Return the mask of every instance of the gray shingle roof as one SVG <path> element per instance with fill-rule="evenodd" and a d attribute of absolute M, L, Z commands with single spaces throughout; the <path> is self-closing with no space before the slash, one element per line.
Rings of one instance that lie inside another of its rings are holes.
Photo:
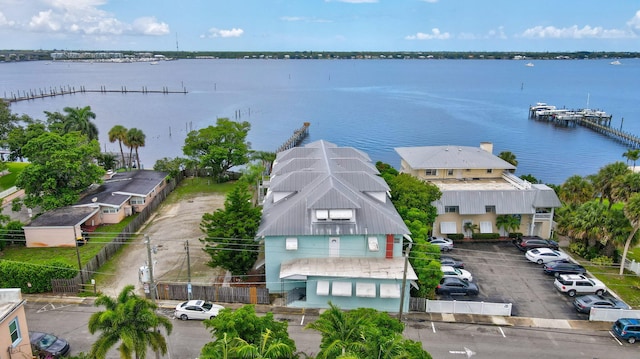
<path fill-rule="evenodd" d="M 410 232 L 389 199 L 383 202 L 368 193 L 384 194 L 390 190 L 385 182 L 378 176 L 378 171 L 365 153 L 352 148 L 339 148 L 334 144 L 321 140 L 309 144 L 304 147 L 298 147 L 278 153 L 272 173 L 278 173 L 271 181 L 270 189 L 264 201 L 262 221 L 257 236 L 296 235 L 337 235 L 360 234 L 406 234 Z M 355 209 L 355 221 L 314 221 L 312 211 L 316 209 Z M 315 160 L 311 162 L 313 170 L 289 165 L 296 162 L 297 156 Z M 274 203 L 273 197 L 276 192 L 291 194 L 286 198 Z"/>
<path fill-rule="evenodd" d="M 27 227 L 68 227 L 77 225 L 82 223 L 99 211 L 99 208 L 77 207 L 61 207 L 44 213 L 32 220 Z"/>
<path fill-rule="evenodd" d="M 146 170 L 133 170 L 135 171 L 122 172 L 114 174 L 110 180 L 106 180 L 95 190 L 85 194 L 75 205 L 91 205 L 94 203 L 116 206 L 122 205 L 132 196 L 138 196 L 145 197 L 163 181 L 167 176 L 166 172 Z"/>
<path fill-rule="evenodd" d="M 505 214 L 530 214 L 535 213 L 536 208 L 556 208 L 562 206 L 553 189 L 543 185 L 546 189 L 540 186 L 533 187 L 528 190 L 467 190 L 443 191 L 441 198 L 432 204 L 437 208 L 437 214 L 445 214 L 445 206 L 458 206 L 459 215 L 470 215 L 485 214 L 486 210 L 485 206 L 495 206 L 496 214 L 500 215 Z"/>
<path fill-rule="evenodd" d="M 395 148 L 395 150 L 409 165 L 413 169 L 510 169 L 515 169 L 516 167 L 494 155 L 478 147 L 458 146 L 425 146 L 421 147 L 403 147 Z"/>

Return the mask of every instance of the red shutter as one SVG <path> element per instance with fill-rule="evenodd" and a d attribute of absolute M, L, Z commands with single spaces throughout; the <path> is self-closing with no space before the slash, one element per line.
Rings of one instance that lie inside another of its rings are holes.
<path fill-rule="evenodd" d="M 390 234 L 387 234 L 386 239 L 386 258 L 393 258 L 393 251 L 394 239 L 394 235 Z"/>

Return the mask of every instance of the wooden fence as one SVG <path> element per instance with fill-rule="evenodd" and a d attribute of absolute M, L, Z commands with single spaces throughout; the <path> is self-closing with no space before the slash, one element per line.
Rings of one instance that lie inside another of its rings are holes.
<path fill-rule="evenodd" d="M 76 277 L 69 279 L 51 279 L 53 293 L 59 294 L 68 293 L 77 294 L 80 290 L 79 284 L 86 283 L 91 277 L 103 265 L 130 239 L 135 236 L 137 232 L 149 218 L 155 210 L 175 188 L 179 182 L 184 178 L 181 174 L 176 179 L 169 180 L 165 188 L 155 196 L 148 206 L 143 209 L 111 242 L 104 246 L 100 252 L 85 264 Z"/>
<path fill-rule="evenodd" d="M 269 293 L 268 288 L 251 286 L 247 287 L 226 287 L 218 285 L 206 286 L 192 285 L 192 298 L 196 298 L 210 301 L 230 303 L 259 304 L 270 304 Z M 188 300 L 188 290 L 187 283 L 164 283 L 162 282 L 157 284 L 158 294 L 158 299 L 163 300 Z"/>

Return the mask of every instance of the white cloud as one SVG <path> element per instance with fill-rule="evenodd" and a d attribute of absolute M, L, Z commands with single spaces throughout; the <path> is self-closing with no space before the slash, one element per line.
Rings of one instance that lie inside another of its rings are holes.
<path fill-rule="evenodd" d="M 159 22 L 155 17 L 142 17 L 134 20 L 132 27 L 135 33 L 141 33 L 147 35 L 165 35 L 169 33 L 169 25 L 163 22 Z"/>
<path fill-rule="evenodd" d="M 526 38 L 569 38 L 573 39 L 592 38 L 599 38 L 606 39 L 635 37 L 633 34 L 623 30 L 615 29 L 605 29 L 602 27 L 592 27 L 588 25 L 580 28 L 576 25 L 570 26 L 572 27 L 559 28 L 552 26 L 537 26 L 526 30 L 519 36 Z"/>
<path fill-rule="evenodd" d="M 1 11 L 0 13 L 0 27 L 12 27 L 15 25 L 15 21 L 9 21 L 6 17 Z"/>
<path fill-rule="evenodd" d="M 627 22 L 627 25 L 633 29 L 636 30 L 640 30 L 640 10 L 638 11 L 637 11 L 632 19 Z"/>
<path fill-rule="evenodd" d="M 451 38 L 451 37 L 450 33 L 446 32 L 442 33 L 438 28 L 433 28 L 430 33 L 425 33 L 419 32 L 414 35 L 409 35 L 405 37 L 405 39 L 410 40 L 429 40 L 436 39 L 443 40 Z"/>
<path fill-rule="evenodd" d="M 208 37 L 212 38 L 223 37 L 221 38 L 240 37 L 244 32 L 244 30 L 235 28 L 228 30 L 222 29 L 212 28 L 207 32 L 209 33 Z"/>

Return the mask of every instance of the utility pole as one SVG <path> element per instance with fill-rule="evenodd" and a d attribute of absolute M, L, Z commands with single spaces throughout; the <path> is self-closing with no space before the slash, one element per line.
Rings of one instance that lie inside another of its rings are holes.
<path fill-rule="evenodd" d="M 151 298 L 154 303 L 156 302 L 156 288 L 154 280 L 153 271 L 153 266 L 151 246 L 150 239 L 148 235 L 145 235 L 145 242 L 147 247 L 148 263 L 149 274 L 150 284 L 149 282 L 150 290 L 150 294 Z"/>
<path fill-rule="evenodd" d="M 185 242 L 185 246 L 187 257 L 187 268 L 188 282 L 187 286 L 188 294 L 188 300 L 192 300 L 192 288 L 191 279 L 190 260 L 189 243 L 187 239 Z"/>
<path fill-rule="evenodd" d="M 400 297 L 400 303 L 398 319 L 401 323 L 403 321 L 402 317 L 403 313 L 403 309 L 405 297 L 406 282 L 407 278 L 408 263 L 409 255 L 412 245 L 411 241 L 408 246 L 404 255 L 404 266 L 402 283 Z"/>

